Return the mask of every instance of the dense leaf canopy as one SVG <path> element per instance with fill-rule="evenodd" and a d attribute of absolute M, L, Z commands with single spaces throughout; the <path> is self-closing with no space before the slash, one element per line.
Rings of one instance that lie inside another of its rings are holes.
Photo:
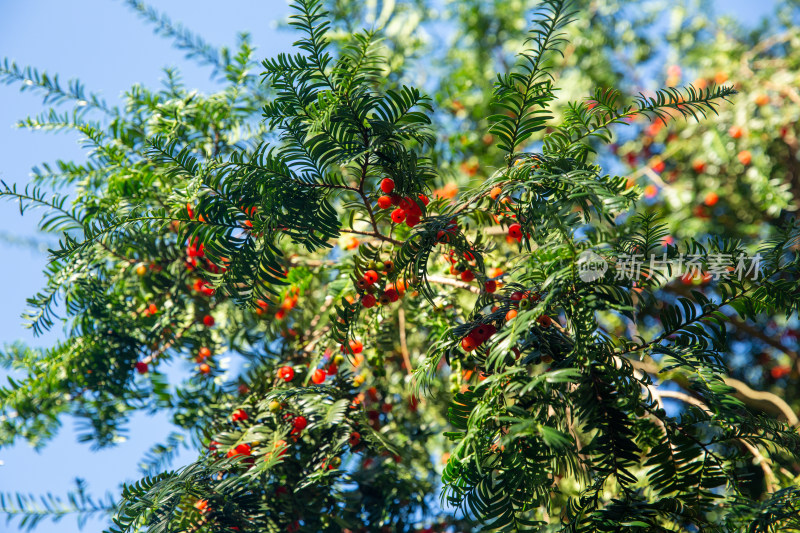
<path fill-rule="evenodd" d="M 2 497 L 0 508 L 30 528 L 47 516 L 112 512 L 110 532 L 335 531 L 800 531 L 797 316 L 800 299 L 800 231 L 793 217 L 800 184 L 797 163 L 797 4 L 786 1 L 777 20 L 784 32 L 744 34 L 733 28 L 715 27 L 691 2 L 471 0 L 449 4 L 452 46 L 436 50 L 428 38 L 437 1 L 379 2 L 383 9 L 353 1 L 294 0 L 289 25 L 296 33 L 295 51 L 259 62 L 246 35 L 235 50 L 218 49 L 139 1 L 129 6 L 212 72 L 223 88 L 209 96 L 187 89 L 170 69 L 161 90 L 134 87 L 113 107 L 80 85 L 5 61 L 0 79 L 41 93 L 52 109 L 21 121 L 20 127 L 77 131 L 90 151 L 86 162 L 43 163 L 28 186 L 3 185 L 0 196 L 42 213 L 40 228 L 61 239 L 50 255 L 45 288 L 31 298 L 26 318 L 36 334 L 62 324 L 65 339 L 46 350 L 13 345 L 0 353 L 2 363 L 26 374 L 1 388 L 0 443 L 46 444 L 68 414 L 82 420 L 82 438 L 97 447 L 115 445 L 135 410 L 169 412 L 176 429 L 144 459 L 142 480 L 126 484 L 118 502 L 91 499 L 82 484 L 69 500 Z M 643 71 L 660 46 L 650 35 L 665 9 L 675 9 L 665 48 L 684 56 L 698 79 L 682 86 L 683 70 L 672 66 L 664 89 L 649 92 L 629 75 Z M 196 460 L 182 467 L 171 463 L 180 448 L 196 449 Z M 171 383 L 165 369 L 184 368 L 185 380 Z M 606 267 L 587 274 L 586 257 Z M 750 95 L 767 78 L 769 95 Z"/>

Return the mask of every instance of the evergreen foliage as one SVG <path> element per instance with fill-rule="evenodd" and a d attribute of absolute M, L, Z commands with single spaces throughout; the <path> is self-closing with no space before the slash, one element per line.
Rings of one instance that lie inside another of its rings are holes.
<path fill-rule="evenodd" d="M 800 228 L 795 221 L 775 221 L 757 241 L 733 235 L 696 235 L 665 245 L 669 222 L 645 207 L 627 177 L 606 173 L 597 158 L 625 122 L 641 117 L 664 124 L 681 117 L 694 124 L 738 102 L 732 85 L 669 87 L 646 96 L 603 87 L 578 102 L 559 102 L 557 73 L 570 42 L 570 27 L 586 15 L 583 1 L 542 0 L 514 65 L 495 79 L 481 136 L 491 171 L 455 196 L 440 191 L 453 151 L 443 138 L 453 133 L 434 102 L 404 76 L 401 46 L 373 30 L 341 32 L 323 0 L 294 0 L 289 24 L 299 35 L 294 52 L 257 62 L 245 35 L 235 53 L 217 49 L 137 0 L 128 4 L 197 61 L 210 66 L 225 86 L 208 96 L 187 90 L 171 69 L 161 90 L 133 87 L 120 107 L 111 108 L 79 85 L 4 61 L 0 79 L 39 91 L 48 105 L 74 105 L 65 115 L 53 109 L 21 125 L 78 131 L 90 152 L 87 162 L 42 164 L 28 188 L 3 184 L 0 197 L 17 203 L 21 212 L 41 209 L 40 230 L 57 236 L 43 290 L 29 299 L 28 323 L 37 334 L 63 324 L 67 338 L 46 350 L 13 345 L 0 352 L 0 363 L 27 373 L 0 389 L 0 445 L 24 440 L 43 447 L 67 414 L 80 418 L 83 441 L 110 447 L 124 434 L 126 421 L 136 410 L 168 412 L 178 429 L 143 458 L 142 479 L 125 485 L 117 503 L 89 499 L 81 482 L 67 505 L 54 498 L 0 497 L 0 510 L 30 529 L 45 517 L 114 511 L 109 533 L 191 531 L 431 531 L 800 531 L 796 470 L 800 460 L 798 425 L 774 399 L 769 412 L 729 376 L 732 328 L 796 316 L 800 307 Z M 688 289 L 677 270 L 655 271 L 653 261 L 683 259 L 689 254 L 698 273 L 715 272 L 723 258 L 755 275 L 719 275 Z M 593 280 L 580 276 L 581 256 L 590 249 L 610 266 Z M 637 254 L 645 268 L 630 277 L 616 275 L 628 254 Z M 171 464 L 180 447 L 198 448 L 198 458 L 187 466 Z M 164 371 L 168 364 L 191 369 L 182 383 L 170 383 Z M 247 363 L 239 375 L 225 367 L 225 353 Z"/>

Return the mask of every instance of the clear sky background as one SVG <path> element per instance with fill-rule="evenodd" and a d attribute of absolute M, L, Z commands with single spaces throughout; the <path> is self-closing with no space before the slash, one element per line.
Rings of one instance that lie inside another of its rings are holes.
<path fill-rule="evenodd" d="M 100 93 L 110 105 L 118 104 L 121 93 L 135 83 L 155 88 L 163 76 L 162 67 L 179 66 L 186 86 L 208 92 L 215 88 L 208 71 L 183 58 L 183 52 L 172 48 L 172 43 L 153 34 L 152 29 L 119 0 L 0 0 L 0 56 L 53 73 L 59 73 L 62 83 L 76 77 L 82 80 L 89 91 Z M 113 448 L 93 453 L 86 444 L 77 444 L 73 421 L 66 419 L 60 433 L 40 454 L 24 443 L 0 451 L 0 492 L 53 493 L 59 496 L 71 488 L 76 475 L 87 480 L 90 494 L 116 493 L 120 482 L 139 478 L 137 464 L 151 445 L 162 441 L 171 429 L 165 418 L 138 417 L 129 426 L 129 440 Z M 289 49 L 293 36 L 277 29 L 276 22 L 288 15 L 286 0 L 150 0 L 154 6 L 215 45 L 234 46 L 237 31 L 251 32 L 259 59 Z M 0 86 L 0 179 L 10 183 L 26 184 L 32 167 L 46 161 L 84 159 L 74 133 L 48 134 L 13 128 L 17 120 L 42 111 L 41 100 L 31 92 L 20 93 L 17 86 Z M 40 347 L 57 340 L 59 331 L 35 339 L 20 318 L 26 299 L 43 286 L 46 255 L 38 249 L 9 243 L 0 237 L 0 326 L 0 344 L 21 340 Z M 21 217 L 13 204 L 0 202 L 0 233 L 22 239 L 36 236 L 37 213 Z M 715 0 L 717 11 L 750 23 L 771 10 L 776 0 Z M 70 533 L 78 530 L 74 519 L 68 517 L 58 524 L 44 522 L 35 530 L 44 533 Z M 102 531 L 106 520 L 90 521 L 83 531 Z M 15 531 L 17 526 L 0 523 L 0 531 Z"/>

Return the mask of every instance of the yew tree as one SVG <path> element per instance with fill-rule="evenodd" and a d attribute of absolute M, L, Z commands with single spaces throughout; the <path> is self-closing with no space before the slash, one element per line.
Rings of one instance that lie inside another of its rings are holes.
<path fill-rule="evenodd" d="M 734 86 L 707 82 L 630 95 L 609 59 L 598 62 L 575 26 L 610 50 L 625 49 L 612 28 L 598 26 L 592 2 L 544 0 L 537 4 L 513 62 L 490 79 L 475 71 L 474 86 L 464 81 L 488 51 L 473 38 L 519 33 L 516 18 L 530 15 L 528 3 L 511 12 L 501 0 L 481 4 L 501 15 L 494 35 L 475 22 L 490 20 L 473 1 L 457 5 L 462 43 L 447 51 L 434 99 L 411 83 L 424 66 L 426 43 L 414 26 L 388 33 L 352 27 L 363 6 L 357 2 L 293 1 L 289 24 L 296 33 L 295 51 L 258 62 L 246 36 L 235 51 L 217 50 L 137 1 L 130 4 L 213 72 L 224 88 L 208 96 L 185 88 L 171 69 L 161 90 L 133 86 L 120 106 L 110 106 L 75 82 L 65 88 L 53 77 L 5 62 L 1 79 L 44 94 L 46 103 L 74 105 L 71 112 L 48 111 L 22 125 L 79 131 L 89 150 L 87 161 L 43 164 L 29 186 L 4 185 L 0 196 L 41 213 L 41 229 L 61 238 L 50 254 L 46 287 L 30 299 L 29 324 L 37 334 L 61 324 L 65 338 L 47 350 L 13 345 L 0 354 L 2 363 L 26 374 L 1 388 L 0 443 L 45 445 L 68 415 L 84 421 L 85 439 L 97 446 L 113 446 L 134 412 L 167 412 L 177 430 L 152 451 L 142 479 L 126 484 L 116 502 L 97 502 L 82 489 L 65 504 L 45 499 L 50 514 L 112 512 L 110 532 L 351 531 L 800 531 L 800 438 L 793 408 L 771 391 L 756 391 L 731 375 L 730 362 L 747 333 L 769 339 L 760 325 L 795 322 L 800 300 L 800 229 L 791 217 L 773 216 L 753 234 L 721 225 L 674 231 L 677 209 L 656 210 L 628 175 L 605 171 L 598 158 L 633 121 L 678 128 L 714 127 L 717 113 L 733 113 L 740 102 Z M 46 516 L 34 499 L 3 497 L 2 510 L 30 527 Z M 582 76 L 600 85 L 574 102 L 561 97 L 559 83 Z M 404 13 L 429 13 L 436 2 L 401 2 Z M 170 464 L 184 445 L 197 453 L 190 465 Z M 587 272 L 587 256 L 606 268 Z M 626 272 L 629 258 L 638 258 L 640 268 Z M 654 43 L 639 42 L 644 60 Z"/>

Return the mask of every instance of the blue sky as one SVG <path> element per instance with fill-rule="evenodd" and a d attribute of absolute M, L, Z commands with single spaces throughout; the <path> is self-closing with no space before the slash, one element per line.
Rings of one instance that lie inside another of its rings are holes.
<path fill-rule="evenodd" d="M 214 90 L 207 71 L 184 59 L 183 53 L 172 48 L 170 42 L 152 34 L 152 30 L 119 0 L 82 0 L 76 3 L 59 0 L 0 1 L 0 56 L 59 75 L 64 82 L 78 76 L 91 91 L 99 92 L 112 105 L 119 102 L 119 94 L 136 82 L 155 87 L 162 77 L 161 67 L 179 66 L 186 84 L 204 91 Z M 87 445 L 77 444 L 73 421 L 66 420 L 61 433 L 39 454 L 23 443 L 0 451 L 0 492 L 64 493 L 77 475 L 87 480 L 91 493 L 115 492 L 121 480 L 138 478 L 137 464 L 145 451 L 170 431 L 164 418 L 135 418 L 129 427 L 129 440 L 115 448 L 92 453 Z M 274 22 L 289 13 L 284 0 L 236 0 L 221 8 L 222 3 L 209 0 L 154 0 L 153 5 L 216 45 L 233 45 L 237 31 L 250 31 L 260 58 L 288 49 L 292 37 L 277 30 Z M 40 99 L 29 92 L 19 94 L 18 87 L 0 86 L 0 179 L 10 183 L 26 184 L 31 168 L 44 160 L 83 159 L 75 134 L 46 134 L 11 128 L 18 119 L 42 110 Z M 21 246 L 11 245 L 0 238 L 0 278 L 7 281 L 0 286 L 0 343 L 22 340 L 41 347 L 57 338 L 57 332 L 36 340 L 23 325 L 19 315 L 25 308 L 25 299 L 42 287 L 46 254 Z M 20 218 L 13 205 L 4 202 L 0 206 L 0 232 L 21 237 L 36 236 L 36 214 Z M 751 21 L 770 10 L 775 0 L 716 0 L 718 11 Z M 45 533 L 67 533 L 78 530 L 73 519 L 67 518 L 60 524 L 43 523 L 36 530 Z M 83 531 L 100 531 L 105 522 L 92 521 Z"/>

